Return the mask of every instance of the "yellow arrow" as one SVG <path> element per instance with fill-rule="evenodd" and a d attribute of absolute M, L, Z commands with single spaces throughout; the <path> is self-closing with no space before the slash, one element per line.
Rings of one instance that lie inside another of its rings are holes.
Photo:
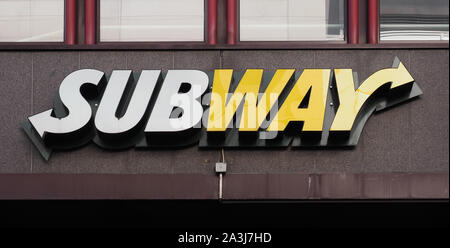
<path fill-rule="evenodd" d="M 354 87 L 354 83 L 351 69 L 334 69 L 337 88 L 340 104 L 334 120 L 330 129 L 330 131 L 351 131 L 355 120 L 362 107 L 367 100 L 377 89 L 386 84 L 391 83 L 390 89 L 415 82 L 413 78 L 403 64 L 396 58 L 395 65 L 398 61 L 398 67 L 394 68 L 383 69 L 374 73 L 365 80 L 355 92 Z"/>

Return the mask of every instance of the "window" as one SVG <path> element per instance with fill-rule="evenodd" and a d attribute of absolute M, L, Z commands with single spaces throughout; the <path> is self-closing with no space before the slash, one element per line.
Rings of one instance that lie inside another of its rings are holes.
<path fill-rule="evenodd" d="M 0 0 L 0 42 L 64 42 L 64 0 Z"/>
<path fill-rule="evenodd" d="M 204 0 L 100 0 L 100 41 L 106 42 L 115 41 L 204 41 Z"/>
<path fill-rule="evenodd" d="M 381 0 L 380 5 L 380 41 L 399 40 L 449 40 L 449 0 Z"/>
<path fill-rule="evenodd" d="M 244 0 L 240 0 L 239 16 L 240 36 L 240 41 L 315 41 L 338 40 L 344 40 L 344 0 Z"/>

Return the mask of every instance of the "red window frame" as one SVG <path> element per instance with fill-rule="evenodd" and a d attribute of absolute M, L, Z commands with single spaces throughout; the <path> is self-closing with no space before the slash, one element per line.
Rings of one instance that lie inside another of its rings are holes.
<path fill-rule="evenodd" d="M 347 27 L 348 41 L 349 44 L 358 44 L 359 42 L 359 0 L 348 0 L 348 4 L 347 11 L 348 15 L 347 17 L 348 23 Z"/>
<path fill-rule="evenodd" d="M 69 45 L 73 45 L 77 43 L 77 1 L 75 0 L 65 0 L 65 22 L 64 39 L 64 43 Z"/>
<path fill-rule="evenodd" d="M 193 50 L 228 49 L 371 49 L 388 48 L 403 49 L 426 48 L 448 48 L 448 41 L 379 41 L 379 12 L 380 0 L 346 0 L 346 6 L 345 41 L 281 41 L 277 42 L 257 41 L 253 42 L 247 41 L 241 43 L 238 39 L 238 0 L 205 0 L 204 42 L 99 42 L 99 0 L 65 0 L 65 7 L 64 42 L 0 42 L 0 50 L 38 50 L 42 49 L 59 50 L 103 50 L 120 49 L 124 50 L 143 49 L 166 50 Z"/>
<path fill-rule="evenodd" d="M 99 16 L 99 12 L 97 6 L 97 1 L 95 0 L 85 0 L 84 13 L 85 11 L 85 36 L 84 43 L 88 45 L 91 45 L 96 44 L 97 40 L 97 28 L 98 30 L 97 23 L 97 16 Z"/>
<path fill-rule="evenodd" d="M 378 44 L 379 42 L 379 1 L 377 0 L 368 0 L 368 12 L 367 16 L 368 24 L 368 43 L 371 44 Z"/>

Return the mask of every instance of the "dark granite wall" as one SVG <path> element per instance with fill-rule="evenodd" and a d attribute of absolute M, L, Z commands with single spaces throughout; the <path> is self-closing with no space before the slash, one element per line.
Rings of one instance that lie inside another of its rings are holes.
<path fill-rule="evenodd" d="M 278 68 L 353 68 L 362 80 L 377 70 L 391 66 L 395 56 L 399 57 L 425 93 L 418 99 L 373 116 L 366 125 L 356 148 L 352 150 L 263 150 L 250 151 L 224 150 L 229 173 L 245 174 L 286 173 L 383 173 L 397 172 L 410 173 L 449 172 L 449 49 L 431 50 L 307 50 L 187 51 L 90 51 L 58 52 L 54 51 L 32 52 L 0 52 L 0 101 L 1 107 L 0 136 L 0 173 L 104 173 L 137 174 L 153 173 L 164 174 L 191 173 L 213 175 L 214 163 L 220 159 L 220 151 L 204 151 L 195 146 L 179 150 L 137 151 L 133 149 L 120 152 L 109 152 L 98 148 L 93 144 L 75 151 L 54 153 L 49 162 L 45 162 L 20 128 L 20 123 L 30 115 L 52 108 L 52 101 L 60 83 L 67 74 L 79 68 L 94 68 L 109 73 L 114 69 L 131 69 L 138 71 L 145 69 L 197 69 L 208 71 L 218 68 L 231 68 L 240 71 L 250 68 L 261 68 L 273 71 Z"/>

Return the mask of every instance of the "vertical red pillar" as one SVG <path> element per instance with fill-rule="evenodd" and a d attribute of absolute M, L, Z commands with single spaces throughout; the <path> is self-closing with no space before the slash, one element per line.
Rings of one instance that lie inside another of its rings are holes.
<path fill-rule="evenodd" d="M 377 0 L 368 0 L 368 43 L 373 44 L 377 44 L 379 41 L 379 1 Z"/>
<path fill-rule="evenodd" d="M 208 44 L 213 45 L 217 44 L 217 0 L 208 0 Z"/>
<path fill-rule="evenodd" d="M 95 44 L 96 42 L 96 0 L 85 0 L 85 44 Z"/>
<path fill-rule="evenodd" d="M 349 12 L 348 19 L 348 28 L 349 26 L 348 35 L 348 43 L 351 44 L 358 44 L 359 42 L 359 0 L 349 0 L 348 3 L 348 14 Z"/>
<path fill-rule="evenodd" d="M 236 0 L 227 0 L 227 44 L 233 45 L 236 44 L 237 34 L 236 29 L 237 31 L 237 23 L 236 25 L 237 17 L 237 5 Z"/>
<path fill-rule="evenodd" d="M 64 39 L 66 44 L 72 45 L 76 44 L 77 28 L 77 7 L 76 0 L 65 0 L 65 35 Z"/>

